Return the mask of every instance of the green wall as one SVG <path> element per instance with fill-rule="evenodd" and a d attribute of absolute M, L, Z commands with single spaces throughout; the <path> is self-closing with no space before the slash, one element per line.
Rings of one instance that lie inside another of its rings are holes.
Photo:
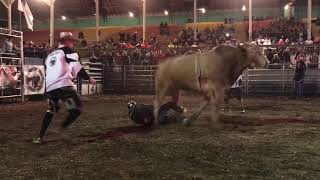
<path fill-rule="evenodd" d="M 233 18 L 238 21 L 242 20 L 243 16 L 247 16 L 247 12 L 243 12 L 239 9 L 233 9 L 228 10 L 219 10 L 209 11 L 205 14 L 199 13 L 198 18 L 198 22 L 213 22 L 224 21 L 225 18 Z M 193 12 L 185 12 L 168 16 L 151 16 L 147 17 L 147 24 L 152 25 L 158 25 L 162 22 L 167 22 L 170 24 L 182 24 L 186 23 L 188 19 L 193 19 Z M 101 26 L 133 26 L 141 24 L 141 21 L 139 21 L 139 18 L 129 18 L 126 16 L 112 16 L 108 18 L 108 22 L 106 23 L 101 20 Z M 55 28 L 59 29 L 68 28 L 80 28 L 95 27 L 95 19 L 78 19 L 80 20 L 60 21 L 56 22 Z M 283 17 L 283 7 L 277 8 L 265 8 L 253 9 L 253 15 L 257 17 Z M 295 7 L 295 16 L 300 19 L 307 17 L 307 7 Z M 49 25 L 47 21 L 46 23 L 35 23 L 35 29 L 49 29 Z M 320 6 L 316 6 L 318 7 L 313 7 L 313 17 L 320 17 Z"/>

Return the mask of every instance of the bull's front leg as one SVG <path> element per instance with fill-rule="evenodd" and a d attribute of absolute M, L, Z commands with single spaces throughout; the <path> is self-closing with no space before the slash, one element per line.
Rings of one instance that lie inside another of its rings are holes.
<path fill-rule="evenodd" d="M 180 97 L 180 91 L 176 90 L 178 91 L 172 93 L 172 102 L 173 102 L 177 105 L 178 105 Z"/>
<path fill-rule="evenodd" d="M 223 103 L 225 95 L 225 90 L 222 85 L 212 83 L 213 90 L 211 96 L 210 95 L 211 109 L 211 123 L 217 124 L 219 121 L 219 113 L 218 109 L 221 104 Z"/>
<path fill-rule="evenodd" d="M 154 113 L 153 111 L 154 115 L 154 125 L 157 126 L 159 125 L 159 110 L 160 106 L 159 103 L 160 105 L 159 99 L 156 98 L 154 102 Z"/>
<path fill-rule="evenodd" d="M 189 119 L 185 119 L 183 122 L 183 125 L 187 126 L 191 125 L 191 123 L 197 119 L 208 105 L 209 105 L 210 101 L 207 100 L 203 102 L 199 107 L 191 116 Z"/>

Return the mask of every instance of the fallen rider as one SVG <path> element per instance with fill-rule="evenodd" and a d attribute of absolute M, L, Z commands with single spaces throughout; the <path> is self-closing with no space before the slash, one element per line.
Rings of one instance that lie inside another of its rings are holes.
<path fill-rule="evenodd" d="M 154 109 L 153 105 L 138 104 L 134 101 L 130 101 L 128 104 L 128 112 L 129 118 L 135 122 L 137 124 L 150 127 L 154 122 L 153 107 Z M 184 123 L 184 124 L 189 122 L 185 115 L 186 109 L 180 106 L 176 105 L 176 103 L 172 102 L 168 102 L 160 107 L 159 112 L 159 124 L 180 123 Z"/>

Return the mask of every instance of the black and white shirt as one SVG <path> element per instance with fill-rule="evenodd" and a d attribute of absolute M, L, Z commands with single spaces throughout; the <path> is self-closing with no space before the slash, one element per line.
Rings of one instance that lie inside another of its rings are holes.
<path fill-rule="evenodd" d="M 241 84 L 242 80 L 242 75 L 240 75 L 237 80 L 231 87 L 232 88 L 239 88 Z"/>
<path fill-rule="evenodd" d="M 45 61 L 46 73 L 46 92 L 49 92 L 59 88 L 71 86 L 74 87 L 74 84 L 73 79 L 77 77 L 78 75 L 83 78 L 87 80 L 89 79 L 89 77 L 79 61 L 79 55 L 68 47 L 61 46 L 59 49 L 49 54 Z"/>

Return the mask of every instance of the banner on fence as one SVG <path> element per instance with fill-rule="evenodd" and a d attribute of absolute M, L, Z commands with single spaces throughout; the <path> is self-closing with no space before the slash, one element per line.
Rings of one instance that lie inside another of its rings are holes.
<path fill-rule="evenodd" d="M 29 95 L 44 94 L 45 92 L 45 77 L 44 66 L 30 65 L 25 65 L 24 68 L 24 83 L 25 95 Z"/>

